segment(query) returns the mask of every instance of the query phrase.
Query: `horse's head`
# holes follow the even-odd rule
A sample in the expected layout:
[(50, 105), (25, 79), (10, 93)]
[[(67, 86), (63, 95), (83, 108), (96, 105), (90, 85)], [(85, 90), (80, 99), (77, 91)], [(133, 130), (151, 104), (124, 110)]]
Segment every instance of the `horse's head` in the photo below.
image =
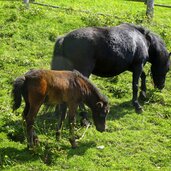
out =
[(95, 108), (93, 112), (93, 117), (94, 123), (95, 125), (97, 130), (101, 132), (105, 131), (106, 123), (106, 117), (109, 112), (109, 107), (107, 102), (103, 102), (101, 101), (97, 103), (96, 104)]
[(161, 56), (162, 54), (161, 58), (162, 60), (159, 62), (157, 63), (156, 61), (153, 65), (152, 63), (151, 70), (151, 74), (153, 79), (154, 85), (156, 88), (160, 89), (160, 90), (164, 88), (165, 84), (165, 80), (167, 72), (169, 71), (170, 63), (170, 58), (169, 58), (171, 54), (170, 52), (170, 54), (166, 53), (160, 53)]
[(165, 44), (161, 38), (155, 34), (151, 32), (148, 32), (146, 35), (146, 37), (149, 43), (149, 61), (150, 61), (152, 65), (151, 66), (151, 72), (154, 84), (155, 87), (159, 89), (163, 89), (165, 85), (165, 79), (166, 75), (169, 70), (170, 64), (170, 55), (167, 50)]

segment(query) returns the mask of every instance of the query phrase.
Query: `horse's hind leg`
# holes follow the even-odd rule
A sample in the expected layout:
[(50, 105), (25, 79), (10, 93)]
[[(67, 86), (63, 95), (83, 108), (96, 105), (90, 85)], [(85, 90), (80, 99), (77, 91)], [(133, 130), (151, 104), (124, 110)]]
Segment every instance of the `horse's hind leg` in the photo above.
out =
[(56, 135), (56, 139), (59, 140), (61, 135), (61, 131), (63, 123), (63, 121), (64, 121), (66, 117), (67, 105), (64, 103), (60, 105), (60, 106), (59, 121), (57, 126)]
[(80, 121), (80, 125), (83, 126), (88, 126), (86, 125), (90, 124), (88, 118), (88, 112), (87, 114), (85, 106), (82, 102), (81, 104), (80, 102), (79, 107), (81, 111), (79, 114), (81, 118)]
[[(86, 126), (91, 123), (89, 122), (88, 117), (88, 112), (87, 114), (85, 106), (83, 102), (82, 101), (79, 105), (79, 108), (81, 111), (79, 114), (81, 118), (80, 121), (80, 125), (82, 126)], [(87, 65), (85, 66), (90, 66), (85, 68), (86, 69), (82, 68), (78, 70), (86, 77), (89, 78), (89, 77), (91, 74), (94, 67), (94, 65), (92, 61), (92, 65)]]
[(141, 89), (139, 97), (141, 100), (145, 100), (146, 98), (146, 75), (144, 71), (142, 71), (141, 78)]

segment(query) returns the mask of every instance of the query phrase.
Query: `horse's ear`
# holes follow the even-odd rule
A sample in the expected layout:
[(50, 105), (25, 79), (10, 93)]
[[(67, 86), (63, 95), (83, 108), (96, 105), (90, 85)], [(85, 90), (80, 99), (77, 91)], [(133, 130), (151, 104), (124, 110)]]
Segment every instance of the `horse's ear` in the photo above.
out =
[(103, 106), (103, 102), (97, 102), (96, 105), (98, 108), (102, 108)]

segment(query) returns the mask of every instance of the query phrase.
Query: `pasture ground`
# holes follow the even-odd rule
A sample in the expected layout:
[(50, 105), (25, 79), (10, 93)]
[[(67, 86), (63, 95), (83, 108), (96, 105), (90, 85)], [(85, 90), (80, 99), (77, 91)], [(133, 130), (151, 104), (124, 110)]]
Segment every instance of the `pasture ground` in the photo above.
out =
[[(149, 74), (150, 63), (145, 68), (147, 75), (147, 99), (143, 104), (144, 112), (141, 114), (136, 114), (131, 104), (132, 91), (131, 78), (131, 73), (127, 72), (113, 78), (100, 78), (95, 76), (91, 76), (91, 80), (99, 87), (102, 92), (108, 96), (110, 102), (111, 110), (107, 120), (108, 131), (104, 133), (100, 133), (96, 131), (94, 126), (90, 127), (83, 138), (79, 142), (79, 148), (72, 150), (68, 140), (68, 130), (66, 121), (60, 143), (55, 141), (55, 129), (57, 121), (52, 109), (46, 112), (44, 107), (42, 107), (37, 117), (35, 127), (39, 136), (40, 144), (33, 152), (26, 149), (26, 143), (21, 115), (24, 105), (19, 109), (14, 114), (11, 109), (11, 96), (12, 82), (16, 77), (21, 75), (32, 68), (49, 68), (56, 36), (64, 34), (74, 29), (89, 26), (113, 26), (125, 22), (129, 22), (142, 25), (150, 29), (160, 35), (166, 43), (168, 50), (171, 51), (171, 12), (170, 8), (155, 7), (155, 11), (153, 20), (148, 20), (145, 16), (146, 7), (143, 3), (126, 0), (64, 0), (39, 0), (39, 2), (55, 5), (68, 8), (68, 10), (56, 9), (31, 4), (28, 10), (18, 1), (13, 2), (4, 0), (0, 2), (0, 170), (32, 170), (36, 171), (43, 170), (71, 170), (69, 171), (114, 170), (158, 170), (171, 171), (171, 71), (167, 76), (165, 89), (161, 92), (153, 88), (152, 81)], [(82, 135), (86, 128), (80, 128), (78, 119), (77, 134)], [(82, 13), (77, 11), (73, 11), (73, 9), (91, 10), (91, 13)], [(163, 0), (156, 0), (155, 3), (163, 4)], [(170, 0), (164, 0), (165, 4), (171, 5)], [(111, 15), (97, 15), (98, 11), (99, 12)]]

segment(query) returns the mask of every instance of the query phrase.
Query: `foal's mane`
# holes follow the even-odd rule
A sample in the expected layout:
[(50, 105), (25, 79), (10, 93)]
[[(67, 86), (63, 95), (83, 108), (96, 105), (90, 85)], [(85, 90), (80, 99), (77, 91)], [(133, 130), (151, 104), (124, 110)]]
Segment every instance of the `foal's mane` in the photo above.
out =
[(91, 90), (97, 94), (97, 95), (102, 101), (107, 103), (108, 101), (107, 97), (100, 93), (99, 89), (95, 87), (91, 81), (86, 77), (82, 75), (79, 71), (75, 70), (73, 72), (76, 76), (81, 78), (82, 79), (86, 81), (87, 84), (88, 82), (88, 84), (91, 88)]

